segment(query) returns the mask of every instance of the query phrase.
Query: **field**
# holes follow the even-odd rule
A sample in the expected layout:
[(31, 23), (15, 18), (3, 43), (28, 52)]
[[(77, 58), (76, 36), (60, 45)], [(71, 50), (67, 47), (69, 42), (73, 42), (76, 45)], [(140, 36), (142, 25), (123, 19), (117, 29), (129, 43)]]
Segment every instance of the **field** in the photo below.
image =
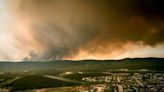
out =
[[(35, 92), (39, 91), (44, 92), (79, 92), (79, 91), (83, 92), (91, 90), (99, 90), (96, 88), (103, 88), (104, 92), (108, 90), (107, 92), (112, 92), (112, 90), (117, 90), (117, 87), (121, 87), (122, 84), (124, 88), (124, 90), (135, 90), (132, 88), (128, 88), (132, 86), (134, 87), (138, 90), (142, 84), (141, 90), (145, 90), (140, 92), (146, 92), (148, 91), (148, 87), (153, 87), (157, 90), (161, 90), (163, 82), (164, 70), (163, 71), (164, 64), (163, 59), (150, 58), (148, 59), (126, 59), (118, 61), (100, 61), (95, 60), (75, 61), (62, 61), (40, 62), (21, 62), (17, 63), (7, 62), (1, 62), (0, 65), (0, 92)], [(146, 85), (150, 85), (151, 86), (146, 86)]]

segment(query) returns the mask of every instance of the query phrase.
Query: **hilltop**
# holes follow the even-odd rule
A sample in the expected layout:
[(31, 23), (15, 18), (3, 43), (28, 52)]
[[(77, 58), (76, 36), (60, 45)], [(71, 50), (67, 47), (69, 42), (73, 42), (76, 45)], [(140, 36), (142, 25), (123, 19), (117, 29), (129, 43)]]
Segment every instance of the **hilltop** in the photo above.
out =
[(159, 70), (164, 70), (164, 58), (136, 58), (130, 59), (132, 58), (126, 58), (128, 59), (116, 60), (81, 60), (77, 61), (69, 60), (57, 60), (41, 62), (37, 61), (32, 61), (14, 62), (0, 62), (0, 71), (3, 72), (20, 71), (29, 71), (52, 70), (78, 70), (76, 71), (85, 70), (102, 70), (119, 69), (142, 69)]

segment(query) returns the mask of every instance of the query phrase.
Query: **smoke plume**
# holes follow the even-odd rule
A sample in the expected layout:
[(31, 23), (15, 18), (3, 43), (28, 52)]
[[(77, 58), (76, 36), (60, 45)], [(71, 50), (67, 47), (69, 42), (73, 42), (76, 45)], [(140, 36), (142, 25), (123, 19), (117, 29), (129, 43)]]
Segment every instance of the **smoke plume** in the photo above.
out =
[[(87, 56), (91, 55), (102, 58), (100, 57), (106, 56), (109, 58), (115, 57), (124, 53), (131, 50), (134, 51), (141, 50), (145, 47), (147, 51), (156, 48), (164, 48), (163, 41), (164, 43), (164, 14), (163, 12), (164, 8), (160, 0), (97, 0), (10, 0), (10, 6), (13, 16), (15, 16), (14, 26), (16, 26), (14, 33), (17, 40), (18, 47), (26, 48), (27, 53), (30, 53), (23, 60), (44, 60), (63, 59), (67, 59), (78, 58), (75, 56), (80, 56), (80, 54), (84, 54)], [(159, 52), (162, 53), (158, 56), (164, 56), (164, 52)], [(137, 54), (141, 54), (142, 57), (142, 53), (138, 52)], [(158, 52), (151, 52), (154, 53), (160, 53)], [(146, 52), (147, 54), (150, 52)]]

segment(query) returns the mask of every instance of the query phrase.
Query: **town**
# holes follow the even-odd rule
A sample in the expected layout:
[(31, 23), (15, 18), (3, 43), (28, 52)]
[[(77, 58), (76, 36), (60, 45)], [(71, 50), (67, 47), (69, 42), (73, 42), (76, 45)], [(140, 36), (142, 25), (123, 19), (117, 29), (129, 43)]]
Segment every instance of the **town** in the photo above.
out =
[(162, 73), (112, 73), (106, 76), (92, 77), (84, 77), (80, 80), (88, 82), (94, 83), (96, 84), (92, 85), (88, 88), (84, 90), (80, 90), (79, 92), (163, 92), (164, 90), (164, 74)]

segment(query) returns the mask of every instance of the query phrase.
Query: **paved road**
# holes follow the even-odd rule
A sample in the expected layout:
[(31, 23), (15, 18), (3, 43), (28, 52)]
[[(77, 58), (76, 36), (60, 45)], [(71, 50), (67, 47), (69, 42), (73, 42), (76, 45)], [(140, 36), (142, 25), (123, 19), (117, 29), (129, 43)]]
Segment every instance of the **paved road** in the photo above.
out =
[(85, 84), (84, 82), (79, 82), (75, 80), (68, 79), (61, 77), (49, 75), (43, 75), (43, 76), (48, 78), (55, 79), (63, 81), (68, 82), (80, 83)]

